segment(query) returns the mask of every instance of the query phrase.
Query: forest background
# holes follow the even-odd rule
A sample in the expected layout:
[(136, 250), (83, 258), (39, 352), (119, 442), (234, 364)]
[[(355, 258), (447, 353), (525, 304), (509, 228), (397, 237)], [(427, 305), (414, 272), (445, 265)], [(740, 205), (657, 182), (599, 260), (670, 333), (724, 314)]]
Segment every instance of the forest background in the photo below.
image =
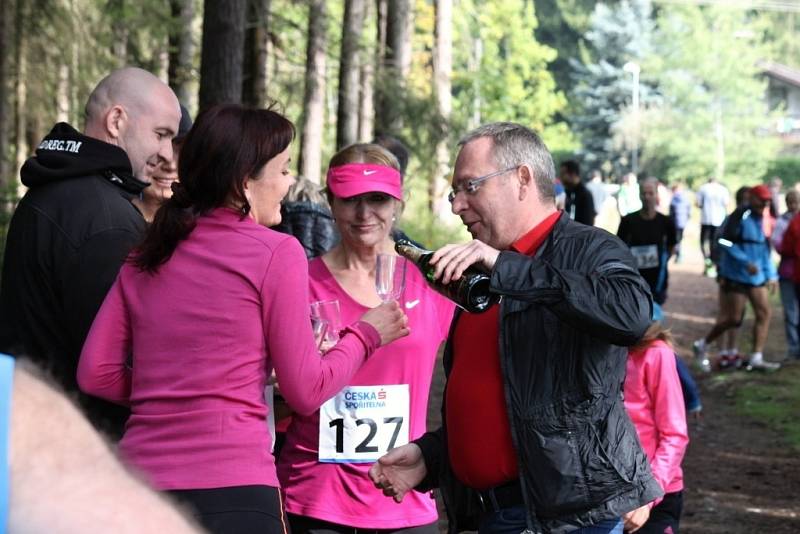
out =
[(639, 176), (652, 175), (668, 183), (683, 181), (694, 187), (714, 175), (733, 188), (779, 174), (787, 185), (800, 179), (800, 158), (787, 152), (774, 130), (783, 110), (768, 108), (764, 61), (800, 68), (800, 1), (785, 0), (254, 0), (0, 0), (0, 225), (6, 222), (23, 191), (17, 170), (56, 121), (66, 121), (82, 129), (84, 101), (95, 84), (112, 69), (126, 65), (142, 66), (166, 80), (193, 114), (217, 102), (231, 101), (256, 106), (275, 104), (299, 127), (294, 159), (297, 173), (320, 184), (330, 157), (338, 148), (385, 133), (403, 140), (412, 154), (406, 185), (408, 196), (402, 227), (430, 246), (465, 237), (446, 200), (454, 150), (459, 136), (481, 123), (502, 120), (521, 122), (539, 132), (558, 161), (576, 157), (586, 171), (599, 168), (612, 181), (634, 168)]

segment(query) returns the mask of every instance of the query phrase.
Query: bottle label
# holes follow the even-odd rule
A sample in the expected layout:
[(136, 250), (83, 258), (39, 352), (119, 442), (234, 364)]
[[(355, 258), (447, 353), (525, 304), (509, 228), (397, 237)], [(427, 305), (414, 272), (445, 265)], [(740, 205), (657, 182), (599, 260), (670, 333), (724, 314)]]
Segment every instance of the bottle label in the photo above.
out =
[(318, 458), (320, 462), (331, 463), (372, 463), (391, 449), (409, 443), (409, 384), (394, 385), (348, 386), (320, 407)]

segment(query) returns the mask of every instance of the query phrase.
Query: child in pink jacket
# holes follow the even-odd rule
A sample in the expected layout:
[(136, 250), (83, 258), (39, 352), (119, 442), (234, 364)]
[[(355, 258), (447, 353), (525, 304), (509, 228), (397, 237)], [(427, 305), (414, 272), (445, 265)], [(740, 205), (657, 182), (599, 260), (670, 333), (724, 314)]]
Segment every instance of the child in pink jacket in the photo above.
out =
[(630, 350), (624, 387), (624, 403), (629, 415), (635, 426), (642, 446), (649, 460), (653, 474), (664, 490), (665, 494), (662, 500), (651, 503), (652, 508), (647, 523), (637, 532), (644, 534), (677, 534), (682, 507), (683, 477), (681, 463), (689, 441), (688, 436), (684, 401), (669, 332), (663, 328), (659, 322), (654, 322), (650, 327), (639, 344)]

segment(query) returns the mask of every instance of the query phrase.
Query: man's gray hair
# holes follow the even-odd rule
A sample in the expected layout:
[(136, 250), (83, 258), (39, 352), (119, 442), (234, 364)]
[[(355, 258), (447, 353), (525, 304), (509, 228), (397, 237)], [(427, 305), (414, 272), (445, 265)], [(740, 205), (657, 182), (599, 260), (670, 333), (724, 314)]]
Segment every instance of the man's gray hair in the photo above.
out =
[(485, 137), (492, 139), (493, 143), (493, 154), (498, 170), (522, 165), (526, 165), (531, 168), (541, 202), (555, 199), (554, 185), (555, 177), (555, 168), (551, 154), (539, 136), (532, 130), (520, 124), (509, 122), (496, 122), (483, 125), (469, 132), (459, 140), (458, 146), (462, 147), (473, 140)]

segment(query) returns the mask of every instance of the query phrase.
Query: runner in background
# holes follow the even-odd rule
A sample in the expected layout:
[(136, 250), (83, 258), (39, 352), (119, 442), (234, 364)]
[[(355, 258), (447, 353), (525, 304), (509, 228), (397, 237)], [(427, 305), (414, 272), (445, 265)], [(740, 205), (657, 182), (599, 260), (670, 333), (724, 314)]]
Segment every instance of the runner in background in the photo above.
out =
[(708, 345), (729, 330), (740, 325), (745, 305), (748, 300), (753, 307), (755, 314), (753, 333), (753, 350), (746, 365), (748, 369), (776, 370), (781, 365), (763, 360), (763, 349), (765, 345), (771, 313), (767, 292), (773, 292), (777, 286), (777, 273), (771, 258), (771, 248), (762, 226), (762, 216), (771, 198), (770, 190), (763, 183), (750, 189), (750, 204), (736, 209), (727, 220), (719, 238), (719, 280), (721, 295), (720, 312), (715, 324), (706, 336), (694, 342), (693, 348), (699, 364), (705, 370), (711, 370), (707, 353)]
[[(739, 368), (745, 359), (739, 354), (738, 343), (738, 338), (740, 329), (746, 314), (746, 305), (742, 312), (737, 325), (728, 329), (721, 337), (719, 355), (718, 365), (720, 369), (733, 368)], [(735, 200), (735, 206), (737, 209), (750, 203), (750, 186), (742, 186), (737, 189), (734, 196)], [(719, 291), (719, 314), (725, 313), (730, 306), (729, 299), (729, 293), (723, 288), (718, 279)], [(717, 231), (712, 249), (712, 257), (715, 264), (715, 270), (718, 263), (720, 254), (718, 240), (724, 229), (728, 218), (727, 216), (722, 225)]]
[[(427, 493), (415, 493), (398, 505), (375, 490), (367, 474), (372, 463), (394, 446), (403, 445), (425, 433), (429, 391), (437, 352), (448, 332), (455, 305), (429, 288), (418, 268), (396, 255), (396, 276), (405, 276), (405, 287), (398, 299), (409, 318), (410, 335), (378, 351), (350, 380), (349, 385), (312, 414), (293, 414), (278, 464), (278, 473), (286, 493), (285, 504), (293, 533), (353, 533), (362, 529), (436, 534), (438, 516), (434, 499)], [(327, 179), (328, 197), (342, 241), (330, 251), (309, 263), (310, 299), (314, 301), (338, 301), (342, 323), (347, 324), (381, 301), (375, 289), (376, 258), (379, 253), (394, 254), (391, 232), (402, 208), (402, 182), (397, 159), (383, 147), (373, 144), (357, 144), (346, 148), (332, 158)]]
[(657, 210), (659, 200), (658, 189), (659, 183), (656, 178), (651, 177), (642, 181), (640, 187), (643, 209), (622, 217), (617, 234), (629, 247), (636, 261), (639, 272), (649, 285), (654, 301), (660, 305), (666, 301), (668, 282), (668, 263), (677, 242), (675, 227), (671, 219)]
[[(795, 258), (790, 254), (782, 254), (778, 269), (780, 294), (784, 315), (784, 323), (787, 347), (786, 360), (800, 359), (800, 337), (797, 332), (800, 327), (800, 310), (794, 288)], [(785, 199), (787, 211), (778, 218), (771, 238), (774, 249), (781, 252), (783, 239), (791, 221), (800, 211), (800, 192), (792, 188), (786, 195)]]
[(628, 173), (623, 176), (621, 184), (617, 194), (617, 204), (619, 213), (621, 217), (640, 210), (642, 207), (640, 196), (639, 186), (636, 175), (632, 173)]
[(711, 177), (708, 182), (700, 187), (696, 195), (696, 203), (701, 211), (700, 219), (701, 225), (700, 243), (704, 259), (704, 275), (711, 277), (716, 277), (716, 271), (712, 254), (716, 235), (726, 216), (730, 198), (729, 191), (723, 184), (719, 183), (715, 177)]
[(682, 259), (682, 250), (681, 245), (683, 238), (684, 230), (688, 223), (691, 213), (691, 203), (684, 185), (681, 181), (672, 186), (672, 198), (669, 207), (669, 215), (675, 227), (676, 235), (675, 258), (675, 263), (680, 263)]

